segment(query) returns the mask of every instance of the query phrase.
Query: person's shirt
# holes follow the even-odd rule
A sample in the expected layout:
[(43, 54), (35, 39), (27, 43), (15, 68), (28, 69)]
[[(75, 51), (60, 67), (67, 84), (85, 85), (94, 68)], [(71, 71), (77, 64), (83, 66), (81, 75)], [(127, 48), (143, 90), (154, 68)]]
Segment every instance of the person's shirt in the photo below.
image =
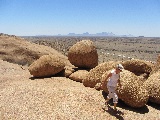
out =
[(120, 74), (116, 74), (116, 70), (115, 69), (111, 71), (112, 75), (109, 79), (107, 85), (110, 86), (116, 87), (117, 85), (118, 79), (120, 78)]

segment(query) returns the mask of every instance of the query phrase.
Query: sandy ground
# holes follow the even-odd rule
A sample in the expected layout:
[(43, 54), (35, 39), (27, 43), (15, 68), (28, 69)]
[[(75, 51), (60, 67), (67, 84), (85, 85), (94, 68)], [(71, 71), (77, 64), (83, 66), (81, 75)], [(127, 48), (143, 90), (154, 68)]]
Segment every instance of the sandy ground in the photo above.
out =
[(7, 120), (11, 119), (12, 120), (98, 120), (103, 119), (112, 120), (117, 119), (124, 120), (122, 119), (128, 120), (135, 119), (140, 120), (144, 119), (153, 120), (160, 120), (160, 106), (156, 104), (149, 103), (142, 108), (132, 108), (126, 105), (121, 101), (119, 101), (118, 106), (118, 112), (116, 112), (112, 109), (113, 107), (112, 100), (110, 101), (109, 106), (104, 109), (102, 109), (105, 99), (106, 95), (102, 91), (98, 91), (92, 88), (84, 87), (82, 83), (76, 82), (64, 77), (56, 77), (40, 79), (34, 79), (29, 73), (26, 67), (10, 63), (0, 60), (0, 93), (0, 119)]

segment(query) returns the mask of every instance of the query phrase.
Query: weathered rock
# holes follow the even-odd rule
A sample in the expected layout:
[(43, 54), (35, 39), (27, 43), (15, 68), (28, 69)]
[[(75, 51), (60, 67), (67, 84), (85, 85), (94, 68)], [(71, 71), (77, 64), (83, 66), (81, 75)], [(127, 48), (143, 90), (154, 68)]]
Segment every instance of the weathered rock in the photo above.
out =
[(96, 84), (101, 82), (102, 77), (103, 73), (104, 73), (109, 70), (113, 68), (115, 68), (115, 67), (118, 62), (111, 61), (109, 62), (102, 63), (97, 66), (89, 71), (89, 73), (86, 77), (86, 78), (82, 80), (84, 86), (94, 88)]
[(64, 69), (65, 65), (64, 61), (58, 56), (54, 55), (45, 55), (39, 58), (39, 59), (35, 61), (29, 66), (29, 70), (30, 74), (34, 76), (35, 77), (46, 77), (54, 75), (58, 73)]
[(154, 65), (152, 72), (151, 71), (150, 76), (154, 73), (158, 71), (160, 71), (160, 54), (157, 59), (157, 61)]
[(93, 68), (97, 66), (98, 64), (98, 56), (96, 48), (93, 43), (92, 41), (88, 40), (81, 40), (83, 41), (78, 42), (75, 44), (69, 49), (68, 56), (69, 61), (74, 65), (78, 67), (87, 68)]
[(146, 73), (147, 74), (146, 79), (147, 79), (151, 71), (152, 71), (153, 65), (152, 63), (144, 61), (145, 60), (133, 59), (131, 60), (124, 61), (123, 63), (122, 63), (125, 69), (129, 71), (135, 73), (133, 74), (140, 75)]
[[(140, 80), (140, 78), (136, 76), (136, 75), (131, 72), (127, 70), (124, 70), (124, 71), (120, 73), (121, 78), (120, 79), (121, 85), (122, 85), (121, 89), (118, 85), (117, 89), (117, 93), (119, 98), (120, 99), (126, 103), (128, 105), (132, 107), (143, 107), (147, 102), (149, 98), (149, 96), (148, 92), (142, 84), (144, 83)], [(107, 86), (107, 81), (103, 84), (105, 84), (105, 88), (104, 86), (103, 90), (108, 93)], [(108, 75), (110, 71), (107, 72), (103, 74)]]
[(74, 67), (65, 66), (65, 70), (64, 71), (63, 76), (68, 77), (73, 73), (76, 71), (72, 68)]
[(89, 72), (86, 70), (79, 70), (75, 72), (70, 75), (69, 78), (73, 80), (78, 82), (82, 82), (83, 78), (84, 80), (85, 78)]
[(149, 100), (154, 103), (160, 104), (160, 71), (157, 72), (152, 74), (147, 80), (147, 81), (144, 82), (144, 85), (146, 89), (149, 93)]
[(99, 91), (101, 90), (101, 83), (97, 83), (94, 88)]

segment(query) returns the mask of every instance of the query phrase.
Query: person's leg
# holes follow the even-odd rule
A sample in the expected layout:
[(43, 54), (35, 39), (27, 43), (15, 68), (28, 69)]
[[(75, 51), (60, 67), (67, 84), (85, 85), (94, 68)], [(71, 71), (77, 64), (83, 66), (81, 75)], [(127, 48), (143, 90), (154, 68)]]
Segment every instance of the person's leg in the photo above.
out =
[(106, 104), (108, 104), (108, 101), (112, 98), (113, 94), (112, 96), (112, 90), (110, 86), (107, 86), (109, 93), (106, 99), (105, 105)]
[(118, 97), (116, 93), (116, 92), (115, 88), (113, 92), (113, 98), (114, 108), (116, 111), (116, 107), (118, 102)]
[(117, 103), (114, 103), (114, 110), (117, 110), (116, 105), (117, 107)]
[(105, 105), (107, 105), (109, 100), (110, 100), (107, 96), (107, 99), (105, 101)]

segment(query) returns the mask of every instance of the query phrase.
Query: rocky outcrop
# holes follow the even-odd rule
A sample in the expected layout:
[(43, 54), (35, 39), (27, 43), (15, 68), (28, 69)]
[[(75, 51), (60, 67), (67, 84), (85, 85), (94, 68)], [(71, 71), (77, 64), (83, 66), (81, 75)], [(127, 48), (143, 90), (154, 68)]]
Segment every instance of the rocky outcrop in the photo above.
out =
[(35, 44), (28, 41), (23, 38), (2, 34), (1, 36), (0, 34), (0, 59), (5, 60), (3, 61), (8, 61), (8, 62), (17, 64), (21, 65), (25, 66), (24, 65), (28, 66), (32, 64), (35, 60), (39, 59), (41, 56), (46, 55), (52, 54), (53, 55), (57, 55), (61, 58), (64, 59), (66, 67), (67, 66), (74, 67), (69, 61), (67, 56), (66, 56), (52, 48), (47, 46)]
[(71, 47), (68, 52), (68, 58), (71, 63), (77, 67), (86, 68), (93, 68), (97, 66), (98, 64), (98, 56), (96, 48), (93, 43), (92, 41), (88, 40), (83, 40), (79, 42), (78, 42)]

